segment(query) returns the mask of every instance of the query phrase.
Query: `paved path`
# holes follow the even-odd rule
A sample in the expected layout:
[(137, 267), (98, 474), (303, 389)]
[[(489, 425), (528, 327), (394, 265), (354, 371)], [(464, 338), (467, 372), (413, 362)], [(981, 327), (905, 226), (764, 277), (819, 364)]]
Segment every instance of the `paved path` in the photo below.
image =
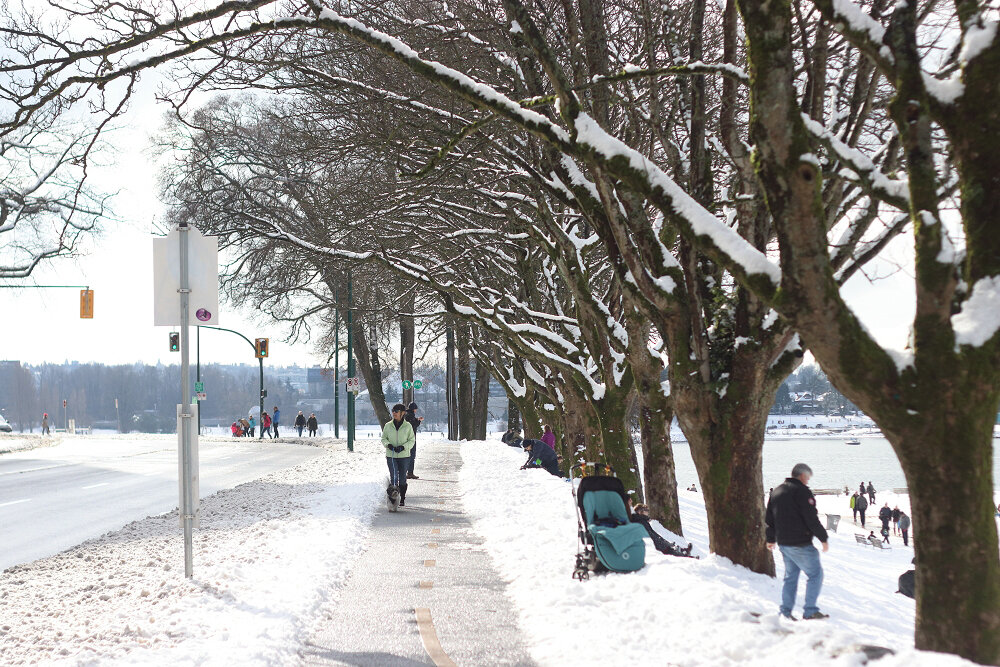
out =
[(456, 478), (462, 460), (456, 443), (428, 441), (419, 443), (416, 472), (422, 479), (410, 481), (406, 505), (397, 513), (383, 511), (375, 517), (367, 546), (331, 608), (326, 610), (321, 632), (308, 643), (302, 653), (303, 663), (310, 666), (329, 665), (400, 666), (421, 665), (533, 665), (518, 629), (514, 610), (504, 593), (504, 585), (463, 512)]

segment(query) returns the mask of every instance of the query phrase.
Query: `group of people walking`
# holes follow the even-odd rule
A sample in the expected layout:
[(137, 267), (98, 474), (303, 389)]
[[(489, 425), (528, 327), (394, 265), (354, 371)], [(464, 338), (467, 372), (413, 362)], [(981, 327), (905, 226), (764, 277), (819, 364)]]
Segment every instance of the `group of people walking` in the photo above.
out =
[[(272, 413), (262, 412), (259, 423), (261, 440), (266, 435), (270, 438), (276, 438), (280, 437), (279, 431), (281, 414), (278, 406), (274, 406)], [(258, 422), (252, 414), (245, 418), (241, 418), (233, 422), (230, 428), (233, 437), (256, 437)], [(294, 423), (301, 438), (304, 427), (308, 427), (310, 436), (316, 435), (318, 423), (314, 412), (307, 420), (302, 411), (299, 411)]]
[[(890, 522), (892, 525), (891, 534), (895, 536), (900, 535), (903, 540), (904, 546), (908, 546), (911, 520), (907, 514), (897, 506), (892, 509), (887, 502), (879, 509), (878, 518), (882, 524), (880, 531), (883, 543), (889, 544)], [(870, 480), (866, 487), (864, 483), (859, 486), (859, 490), (853, 493), (849, 501), (854, 517), (854, 523), (858, 522), (859, 517), (862, 528), (866, 527), (866, 512), (870, 505), (874, 505), (875, 497), (875, 490)]]
[(302, 411), (298, 411), (294, 424), (299, 437), (302, 437), (303, 429), (308, 429), (309, 437), (313, 437), (317, 434), (318, 428), (318, 421), (315, 413), (311, 413), (307, 419)]

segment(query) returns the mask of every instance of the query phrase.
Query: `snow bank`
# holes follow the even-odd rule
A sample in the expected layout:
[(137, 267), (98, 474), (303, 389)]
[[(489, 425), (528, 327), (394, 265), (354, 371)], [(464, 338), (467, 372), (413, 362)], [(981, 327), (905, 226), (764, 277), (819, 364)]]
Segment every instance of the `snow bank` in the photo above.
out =
[(298, 648), (310, 634), (322, 608), (359, 553), (382, 491), (386, 465), (377, 441), (359, 441), (353, 455), (331, 440), (324, 456), (202, 499), (201, 529), (195, 533), (194, 579), (184, 580), (182, 541), (176, 512), (135, 522), (56, 556), (6, 570), (0, 577), (0, 664), (199, 664), (278, 665), (299, 663)]
[[(778, 557), (778, 580), (755, 574), (707, 552), (707, 524), (701, 495), (681, 491), (681, 511), (687, 539), (693, 542), (702, 560), (680, 559), (661, 555), (647, 542), (647, 566), (637, 573), (599, 575), (582, 584), (571, 578), (576, 550), (576, 517), (569, 483), (540, 470), (518, 471), (523, 458), (519, 451), (493, 442), (471, 442), (462, 444), (463, 467), (460, 476), (464, 506), (505, 580), (534, 658), (543, 665), (663, 664), (710, 667), (766, 664), (863, 665), (857, 644), (885, 645), (898, 653), (880, 661), (878, 665), (930, 667), (973, 664), (954, 657), (917, 651), (913, 649), (914, 601), (894, 593), (898, 575), (909, 568), (913, 552), (894, 541), (892, 552), (879, 552), (857, 545), (849, 525), (830, 537), (831, 551), (824, 555), (825, 582), (819, 603), (831, 620), (793, 623), (777, 617), (782, 563)], [(797, 615), (801, 614), (804, 576), (800, 582)]]

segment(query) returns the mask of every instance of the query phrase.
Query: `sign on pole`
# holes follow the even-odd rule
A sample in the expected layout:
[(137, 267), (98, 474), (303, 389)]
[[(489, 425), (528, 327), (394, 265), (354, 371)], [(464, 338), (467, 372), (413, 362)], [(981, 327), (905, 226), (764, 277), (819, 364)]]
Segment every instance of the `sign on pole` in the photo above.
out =
[(204, 390), (204, 382), (199, 381), (195, 381), (195, 391), (198, 392), (203, 392)]
[[(188, 227), (188, 281), (189, 297), (188, 304), (189, 322), (198, 325), (219, 325), (218, 272), (218, 243), (216, 237), (204, 236), (193, 227)], [(166, 237), (153, 239), (154, 317), (154, 326), (176, 326), (181, 324), (178, 306), (178, 291), (181, 287), (179, 237), (180, 232), (174, 228)]]
[(407, 380), (403, 380), (402, 383), (402, 389), (404, 390), (408, 390), (412, 388), (413, 387), (413, 383), (411, 381)]
[(347, 391), (352, 392), (356, 394), (360, 392), (360, 378), (356, 376), (354, 377), (347, 377)]
[(421, 389), (423, 385), (422, 381), (420, 380), (414, 380), (412, 384), (413, 388), (417, 390)]
[(207, 393), (203, 391), (197, 391), (196, 393), (196, 397), (199, 403), (204, 401), (207, 400)]

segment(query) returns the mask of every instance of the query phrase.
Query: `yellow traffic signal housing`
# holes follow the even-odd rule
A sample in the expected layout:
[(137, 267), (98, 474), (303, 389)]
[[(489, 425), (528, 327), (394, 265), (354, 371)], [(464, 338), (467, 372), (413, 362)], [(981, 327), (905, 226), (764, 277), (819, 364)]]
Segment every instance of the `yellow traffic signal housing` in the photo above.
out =
[(94, 301), (94, 290), (85, 289), (80, 291), (80, 318), (85, 319), (93, 319)]
[(269, 338), (256, 338), (255, 341), (255, 356), (258, 358), (264, 358), (268, 357), (268, 348)]

